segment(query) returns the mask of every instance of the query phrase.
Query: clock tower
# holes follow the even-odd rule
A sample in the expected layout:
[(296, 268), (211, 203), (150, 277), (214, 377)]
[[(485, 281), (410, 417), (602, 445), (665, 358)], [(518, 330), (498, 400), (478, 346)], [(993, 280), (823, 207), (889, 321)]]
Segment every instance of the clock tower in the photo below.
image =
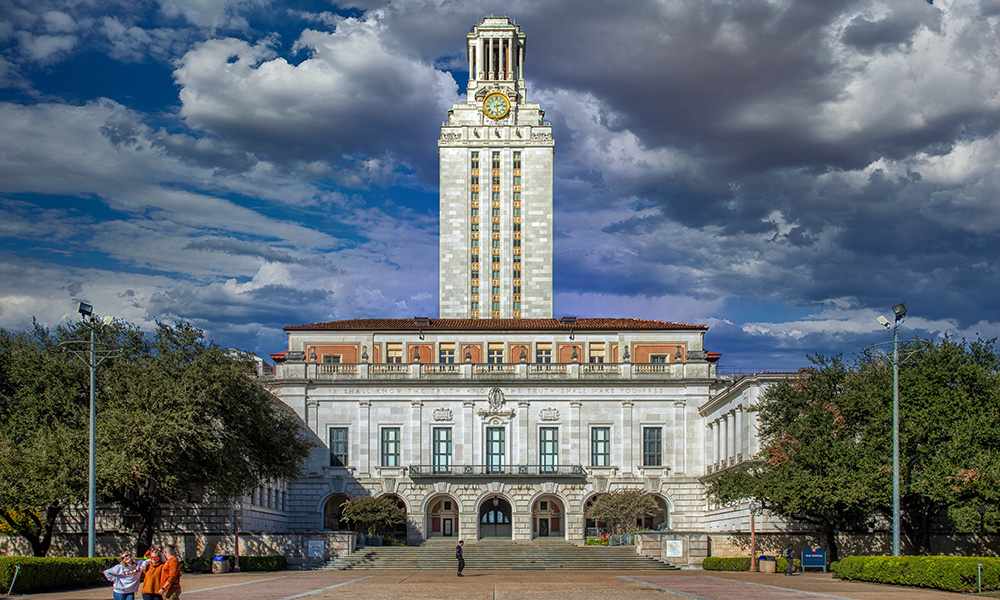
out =
[(440, 318), (552, 318), (553, 198), (553, 141), (551, 127), (539, 105), (527, 102), (523, 70), (526, 38), (520, 27), (507, 17), (487, 17), (467, 35), (469, 77), (466, 102), (452, 106), (439, 138), (440, 182), (440, 249), (439, 286)]

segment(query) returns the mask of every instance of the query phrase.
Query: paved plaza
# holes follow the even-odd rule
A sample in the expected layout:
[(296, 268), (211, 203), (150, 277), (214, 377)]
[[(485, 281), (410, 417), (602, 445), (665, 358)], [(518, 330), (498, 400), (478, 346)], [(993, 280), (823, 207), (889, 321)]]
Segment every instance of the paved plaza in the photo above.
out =
[[(477, 571), (470, 564), (464, 578), (457, 578), (451, 571), (294, 572), (184, 575), (182, 600), (322, 600), (337, 599), (368, 600), (413, 600), (436, 599), (474, 600), (648, 600), (694, 599), (699, 600), (813, 600), (824, 599), (877, 600), (955, 600), (964, 595), (929, 590), (840, 581), (825, 573), (805, 573), (790, 577), (779, 574), (724, 573), (695, 570), (665, 574), (661, 571), (619, 573), (596, 571)], [(110, 587), (13, 597), (35, 600), (107, 600), (111, 598)]]

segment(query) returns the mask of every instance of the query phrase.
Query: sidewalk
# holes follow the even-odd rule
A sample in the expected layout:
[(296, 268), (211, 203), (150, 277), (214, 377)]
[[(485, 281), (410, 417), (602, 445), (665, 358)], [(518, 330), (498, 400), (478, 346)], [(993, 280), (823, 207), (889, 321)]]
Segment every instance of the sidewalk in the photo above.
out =
[[(450, 571), (374, 571), (344, 572), (292, 571), (263, 573), (185, 574), (182, 579), (182, 600), (324, 600), (350, 598), (354, 600), (424, 600), (450, 598), (465, 600), (682, 600), (817, 600), (823, 598), (854, 600), (956, 600), (967, 595), (920, 589), (835, 580), (829, 573), (806, 573), (793, 576), (692, 570), (666, 573), (659, 571), (618, 573), (602, 571), (476, 571), (475, 565), (469, 564), (462, 579)], [(110, 587), (10, 597), (30, 600), (108, 600), (112, 596)]]

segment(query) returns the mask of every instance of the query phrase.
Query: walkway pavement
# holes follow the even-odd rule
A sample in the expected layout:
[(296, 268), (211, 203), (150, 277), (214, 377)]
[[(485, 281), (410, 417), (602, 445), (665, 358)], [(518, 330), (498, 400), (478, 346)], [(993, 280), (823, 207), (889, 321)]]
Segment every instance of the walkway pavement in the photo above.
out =
[[(662, 571), (617, 573), (600, 571), (476, 571), (471, 560), (462, 579), (446, 571), (394, 571), (338, 572), (294, 571), (271, 573), (190, 574), (182, 577), (182, 600), (325, 600), (349, 598), (353, 600), (435, 600), (449, 598), (467, 600), (794, 600), (842, 599), (847, 600), (957, 600), (968, 596), (937, 591), (834, 580), (830, 574), (815, 572), (794, 575), (708, 572), (697, 570), (674, 572), (665, 576)], [(80, 590), (12, 597), (35, 600), (108, 600), (111, 596), (110, 586)]]

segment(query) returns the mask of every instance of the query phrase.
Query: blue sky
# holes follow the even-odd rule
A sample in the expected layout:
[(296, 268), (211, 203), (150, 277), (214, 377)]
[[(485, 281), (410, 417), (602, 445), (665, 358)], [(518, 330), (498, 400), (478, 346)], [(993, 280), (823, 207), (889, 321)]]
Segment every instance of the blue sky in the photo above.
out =
[(525, 68), (529, 99), (544, 106), (555, 140), (555, 315), (637, 317), (706, 324), (706, 349), (722, 353), (724, 367), (778, 370), (802, 366), (811, 352), (852, 354), (889, 336), (874, 319), (902, 299), (911, 307), (903, 335), (993, 337), (1000, 333), (1000, 205), (1000, 0), (795, 1), (791, 0), (600, 2), (581, 0), (466, 2), (420, 0), (347, 2), (246, 0), (0, 0), (0, 326), (11, 329), (74, 320), (76, 300), (149, 328), (158, 321), (189, 320), (222, 344), (266, 354), (284, 349), (283, 325), (359, 317), (437, 315), (437, 134), (450, 106), (460, 100), (466, 82), (465, 36), (485, 14), (510, 14), (528, 35)]

